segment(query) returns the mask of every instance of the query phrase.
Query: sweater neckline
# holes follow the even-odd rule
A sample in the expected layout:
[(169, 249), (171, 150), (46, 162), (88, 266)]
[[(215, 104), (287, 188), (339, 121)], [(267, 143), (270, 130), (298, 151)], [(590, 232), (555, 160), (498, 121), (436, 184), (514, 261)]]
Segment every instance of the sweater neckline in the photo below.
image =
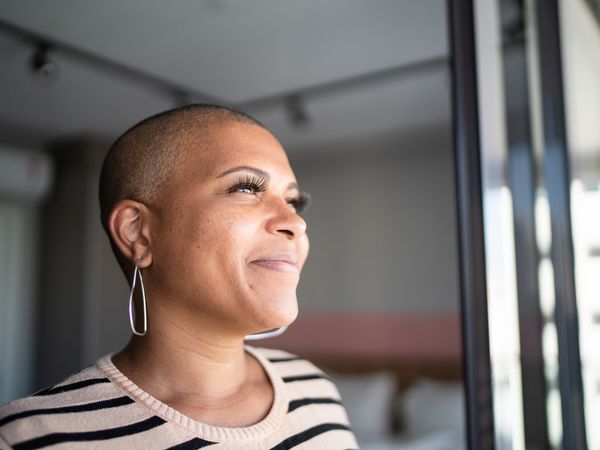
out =
[(218, 442), (229, 441), (238, 441), (265, 437), (277, 429), (282, 423), (287, 412), (288, 400), (285, 394), (284, 384), (282, 378), (274, 372), (273, 368), (267, 358), (254, 348), (249, 346), (245, 346), (245, 351), (255, 358), (266, 372), (274, 390), (274, 398), (273, 403), (266, 417), (257, 423), (249, 426), (241, 427), (221, 427), (200, 422), (180, 412), (157, 399), (139, 387), (119, 370), (112, 362), (113, 353), (105, 355), (96, 362), (96, 366), (117, 386), (136, 402), (167, 421), (178, 425), (194, 433), (204, 439)]

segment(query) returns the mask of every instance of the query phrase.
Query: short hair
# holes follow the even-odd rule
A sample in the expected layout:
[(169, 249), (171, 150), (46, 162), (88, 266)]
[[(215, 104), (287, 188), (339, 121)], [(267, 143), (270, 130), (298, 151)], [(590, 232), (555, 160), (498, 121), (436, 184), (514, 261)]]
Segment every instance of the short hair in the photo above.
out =
[[(109, 214), (117, 203), (125, 199), (131, 199), (146, 203), (151, 203), (172, 174), (179, 156), (185, 152), (187, 140), (190, 132), (210, 133), (214, 127), (229, 121), (242, 122), (266, 128), (262, 123), (245, 113), (225, 106), (213, 104), (196, 103), (165, 111), (147, 118), (130, 128), (117, 139), (106, 154), (101, 171), (99, 185), (100, 216), (103, 227), (108, 234), (112, 244), (108, 227)], [(113, 244), (113, 250), (119, 260), (120, 256)], [(122, 267), (124, 262), (119, 261)]]

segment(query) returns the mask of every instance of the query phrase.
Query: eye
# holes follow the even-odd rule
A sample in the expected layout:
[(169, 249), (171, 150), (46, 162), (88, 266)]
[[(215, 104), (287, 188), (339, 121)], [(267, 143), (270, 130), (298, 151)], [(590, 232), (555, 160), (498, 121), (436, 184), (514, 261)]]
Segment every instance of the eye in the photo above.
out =
[(237, 183), (232, 186), (228, 189), (228, 193), (239, 193), (250, 194), (255, 195), (266, 190), (268, 186), (268, 180), (259, 177), (253, 176), (246, 176), (246, 177), (239, 179)]
[(302, 192), (298, 197), (287, 200), (288, 204), (293, 207), (295, 211), (299, 214), (306, 211), (310, 205), (311, 201), (311, 196), (306, 192)]
[(252, 194), (254, 194), (258, 192), (258, 186), (255, 184), (242, 184), (244, 185), (240, 185), (234, 190), (237, 192)]

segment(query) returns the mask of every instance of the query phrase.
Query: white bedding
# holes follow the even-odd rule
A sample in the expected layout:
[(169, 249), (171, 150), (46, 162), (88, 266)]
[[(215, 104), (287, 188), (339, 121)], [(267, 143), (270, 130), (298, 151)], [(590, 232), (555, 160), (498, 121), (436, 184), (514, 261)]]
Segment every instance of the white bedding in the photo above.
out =
[[(395, 396), (395, 380), (391, 373), (377, 372), (364, 375), (332, 375), (339, 389), (361, 450), (462, 450), (466, 448), (464, 437), (464, 402), (462, 385), (457, 382), (450, 383), (427, 379), (419, 379), (399, 397)], [(403, 424), (402, 436), (392, 435), (392, 415), (400, 417)]]
[(390, 437), (383, 437), (375, 439), (369, 439), (363, 440), (359, 439), (359, 443), (361, 450), (465, 450), (466, 446), (462, 436), (457, 436), (453, 431), (438, 431), (427, 435), (416, 438)]

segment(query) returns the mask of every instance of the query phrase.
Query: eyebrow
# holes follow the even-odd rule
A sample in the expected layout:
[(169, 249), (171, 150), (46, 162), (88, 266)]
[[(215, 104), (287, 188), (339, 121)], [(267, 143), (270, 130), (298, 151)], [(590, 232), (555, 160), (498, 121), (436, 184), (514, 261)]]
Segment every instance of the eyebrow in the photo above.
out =
[(241, 171), (251, 172), (257, 175), (265, 178), (270, 179), (269, 174), (265, 171), (254, 167), (248, 166), (238, 166), (233, 168), (228, 169), (218, 175), (217, 178), (223, 177), (229, 174)]
[[(241, 171), (254, 173), (256, 175), (264, 178), (268, 181), (271, 177), (267, 172), (258, 168), (250, 166), (238, 166), (226, 170), (220, 173), (216, 178), (221, 178), (232, 173), (241, 172)], [(299, 185), (295, 182), (290, 182), (287, 186), (288, 189), (296, 189), (301, 192)]]

